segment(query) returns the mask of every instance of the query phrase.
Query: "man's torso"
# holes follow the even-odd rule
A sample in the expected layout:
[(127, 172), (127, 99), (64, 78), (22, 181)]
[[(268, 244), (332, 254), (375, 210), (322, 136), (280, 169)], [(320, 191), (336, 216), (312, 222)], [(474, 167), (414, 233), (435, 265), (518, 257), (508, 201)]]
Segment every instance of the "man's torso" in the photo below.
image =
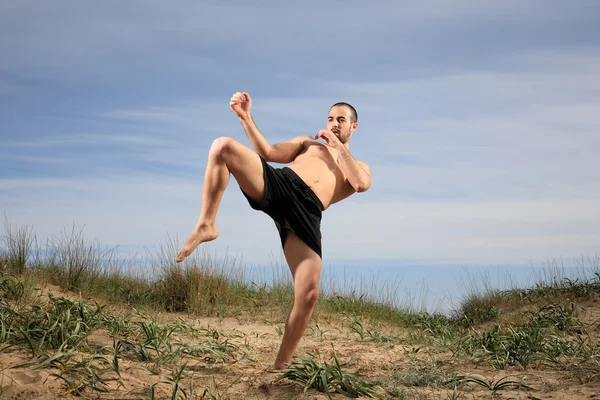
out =
[(304, 143), (303, 149), (293, 162), (288, 167), (295, 171), (320, 199), (325, 209), (331, 205), (346, 198), (355, 192), (353, 188), (348, 181), (338, 162), (339, 152), (333, 148), (323, 143), (313, 139), (307, 139)]

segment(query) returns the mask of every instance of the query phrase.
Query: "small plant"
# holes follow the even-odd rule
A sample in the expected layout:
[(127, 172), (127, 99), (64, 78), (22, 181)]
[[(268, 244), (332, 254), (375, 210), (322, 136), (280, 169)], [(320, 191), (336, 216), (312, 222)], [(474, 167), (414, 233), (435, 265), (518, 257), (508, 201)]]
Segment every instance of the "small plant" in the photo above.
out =
[(411, 365), (407, 368), (394, 371), (392, 376), (396, 383), (408, 387), (436, 387), (446, 382), (452, 375), (445, 372), (441, 369), (437, 363), (432, 360), (432, 361), (428, 363), (420, 361), (411, 362)]
[(480, 377), (472, 375), (467, 375), (463, 376), (456, 376), (446, 383), (456, 384), (469, 383), (474, 383), (484, 387), (494, 392), (504, 389), (511, 388), (532, 390), (536, 390), (529, 386), (525, 384), (521, 381), (510, 380), (509, 377), (511, 376), (506, 376), (496, 381), (490, 381), (484, 377)]
[(532, 317), (530, 324), (556, 328), (557, 330), (562, 331), (578, 330), (582, 325), (576, 315), (576, 310), (575, 303), (571, 302), (568, 304), (550, 304), (542, 307), (535, 313), (529, 313)]
[(372, 330), (365, 328), (362, 322), (360, 317), (356, 316), (351, 316), (345, 315), (351, 322), (350, 328), (352, 332), (356, 333), (362, 341), (385, 342), (390, 342), (395, 339), (387, 335), (380, 331)]
[(307, 389), (312, 388), (320, 392), (325, 393), (330, 399), (332, 393), (338, 393), (351, 398), (363, 397), (372, 398), (380, 398), (373, 389), (379, 385), (376, 383), (363, 380), (360, 374), (345, 372), (342, 368), (347, 365), (340, 363), (334, 348), (332, 365), (325, 361), (315, 362), (313, 354), (308, 354), (310, 358), (303, 358), (296, 362), (291, 363), (283, 372), (283, 373), (276, 381), (287, 379), (300, 382), (304, 384), (304, 393)]
[(588, 383), (594, 381), (600, 381), (600, 359), (598, 356), (600, 353), (600, 345), (595, 340), (578, 336), (574, 338), (566, 338), (558, 336), (553, 336), (546, 344), (547, 348), (546, 352), (541, 358), (546, 366), (558, 370), (568, 371), (581, 383)]
[(25, 294), (25, 286), (23, 282), (17, 277), (6, 273), (2, 270), (0, 270), (0, 299), (16, 301), (20, 300)]
[[(118, 369), (118, 364), (101, 356), (93, 356), (77, 362), (69, 363), (61, 363), (58, 373), (51, 374), (64, 381), (64, 389), (66, 393), (80, 396), (84, 394), (88, 389), (104, 393), (108, 392), (108, 383), (112, 381), (119, 381), (121, 386), (123, 386), (123, 382)], [(107, 377), (106, 375), (112, 372), (116, 373), (117, 377)]]
[(475, 351), (481, 350), (484, 355), (492, 359), (492, 365), (498, 369), (503, 369), (509, 366), (521, 365), (525, 370), (534, 357), (544, 352), (544, 330), (537, 325), (528, 325), (521, 327), (509, 327), (503, 328), (498, 325), (494, 325), (493, 327), (481, 333), (475, 332), (472, 336), (472, 340), (465, 345), (472, 346)]
[(451, 319), (443, 315), (424, 313), (416, 315), (410, 316), (408, 320), (409, 325), (419, 328), (430, 336), (442, 342), (448, 340), (453, 340), (461, 331), (461, 327), (456, 322), (456, 320)]
[(498, 308), (492, 305), (482, 307), (472, 306), (466, 310), (463, 317), (465, 322), (470, 326), (477, 324), (486, 322), (491, 321), (497, 318), (500, 313)]
[(313, 336), (317, 336), (320, 342), (321, 341), (325, 340), (325, 334), (327, 331), (328, 330), (324, 330), (319, 326), (318, 322), (313, 329), (312, 325), (311, 327), (310, 325), (308, 328)]
[(102, 323), (104, 316), (102, 309), (99, 305), (92, 306), (82, 301), (72, 301), (62, 298), (56, 298), (48, 293), (48, 302), (43, 305), (33, 304), (22, 310), (17, 310), (6, 304), (0, 304), (0, 312), (3, 316), (2, 322), (6, 331), (2, 336), (6, 343), (13, 345), (23, 345), (28, 346), (34, 357), (47, 349), (76, 348), (85, 343), (85, 340), (91, 331)]

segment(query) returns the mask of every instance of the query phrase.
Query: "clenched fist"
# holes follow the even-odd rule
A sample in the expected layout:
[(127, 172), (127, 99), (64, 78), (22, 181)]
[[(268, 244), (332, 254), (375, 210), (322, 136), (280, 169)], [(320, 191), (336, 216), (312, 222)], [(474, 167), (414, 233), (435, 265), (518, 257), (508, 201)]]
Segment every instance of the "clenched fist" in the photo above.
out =
[(327, 143), (329, 145), (335, 148), (336, 148), (343, 145), (342, 144), (340, 140), (336, 134), (333, 131), (329, 130), (320, 130), (315, 137), (315, 139), (323, 138)]
[(246, 92), (237, 92), (232, 95), (230, 102), (230, 107), (237, 116), (241, 118), (249, 116), (252, 102), (250, 95)]

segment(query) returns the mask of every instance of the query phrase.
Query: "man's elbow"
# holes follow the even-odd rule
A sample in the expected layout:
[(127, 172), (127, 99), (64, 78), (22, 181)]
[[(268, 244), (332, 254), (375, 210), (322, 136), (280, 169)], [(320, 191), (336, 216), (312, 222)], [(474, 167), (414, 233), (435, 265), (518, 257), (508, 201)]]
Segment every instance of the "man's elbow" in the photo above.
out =
[(290, 149), (288, 146), (287, 148), (279, 145), (273, 145), (268, 149), (263, 156), (267, 161), (285, 164), (292, 162), (296, 157), (299, 153), (299, 149)]
[(284, 164), (291, 162), (294, 159), (287, 154), (283, 152), (275, 150), (271, 150), (273, 151), (266, 152), (264, 156), (263, 157), (266, 161)]
[(363, 192), (367, 191), (370, 187), (371, 186), (371, 182), (369, 179), (368, 181), (360, 182), (356, 185), (356, 188), (355, 188), (357, 192)]

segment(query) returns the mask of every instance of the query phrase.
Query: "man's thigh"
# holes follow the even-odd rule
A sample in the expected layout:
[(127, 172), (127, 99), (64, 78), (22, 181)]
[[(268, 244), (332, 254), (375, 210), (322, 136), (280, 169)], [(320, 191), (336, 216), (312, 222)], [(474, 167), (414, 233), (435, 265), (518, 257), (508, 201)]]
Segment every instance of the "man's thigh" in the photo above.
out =
[(322, 261), (318, 254), (312, 249), (294, 233), (289, 230), (284, 248), (284, 255), (289, 266), (296, 285), (318, 287), (318, 282), (320, 277), (322, 266)]
[(227, 144), (227, 164), (228, 168), (236, 180), (241, 189), (253, 200), (257, 202), (261, 202), (264, 196), (265, 188), (263, 165), (261, 158), (257, 153), (248, 147), (230, 138)]

